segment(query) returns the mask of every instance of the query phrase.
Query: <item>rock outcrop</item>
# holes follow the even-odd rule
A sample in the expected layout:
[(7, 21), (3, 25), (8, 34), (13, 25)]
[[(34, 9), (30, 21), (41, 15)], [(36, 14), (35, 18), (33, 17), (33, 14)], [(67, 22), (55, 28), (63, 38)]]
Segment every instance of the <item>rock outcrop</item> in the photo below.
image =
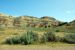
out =
[(60, 23), (61, 22), (52, 17), (48, 16), (44, 16), (40, 18), (38, 18), (31, 16), (22, 16), (16, 17), (3, 14), (0, 14), (0, 27), (43, 27), (47, 28), (45, 27), (58, 26)]

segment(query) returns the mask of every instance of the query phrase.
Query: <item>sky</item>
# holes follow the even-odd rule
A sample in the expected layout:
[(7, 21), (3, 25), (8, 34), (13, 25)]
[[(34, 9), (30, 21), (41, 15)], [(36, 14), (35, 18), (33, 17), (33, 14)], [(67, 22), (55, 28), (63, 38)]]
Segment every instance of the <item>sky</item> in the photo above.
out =
[(37, 17), (39, 18), (43, 16), (50, 16), (56, 18), (58, 20), (66, 22), (71, 22), (69, 21), (75, 20), (75, 0), (0, 0), (0, 13), (3, 13), (8, 14), (13, 16), (17, 16), (26, 15)]

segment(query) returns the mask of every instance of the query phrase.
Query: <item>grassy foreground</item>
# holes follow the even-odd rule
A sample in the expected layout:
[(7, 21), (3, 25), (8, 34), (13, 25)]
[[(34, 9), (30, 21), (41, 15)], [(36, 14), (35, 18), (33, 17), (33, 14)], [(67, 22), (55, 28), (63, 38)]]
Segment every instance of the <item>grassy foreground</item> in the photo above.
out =
[[(7, 39), (5, 38), (13, 37), (11, 36), (21, 35), (23, 33), (29, 31), (26, 29), (20, 29), (8, 28), (9, 29), (5, 28), (7, 29), (0, 30), (0, 47), (1, 45), (4, 46), (22, 46), (22, 45), (18, 44), (20, 45), (14, 45), (2, 44), (3, 41)], [(30, 45), (26, 45), (27, 46), (36, 46), (34, 45), (39, 46), (53, 46), (51, 47), (56, 46), (75, 46), (75, 44), (71, 44), (59, 42), (48, 42), (44, 44), (37, 43), (36, 45), (35, 43)], [(58, 36), (62, 37), (67, 34), (69, 33), (63, 32), (55, 32), (56, 36)], [(35, 30), (32, 28), (32, 32), (34, 30), (34, 32), (38, 33), (39, 35), (43, 35), (43, 33), (47, 31), (44, 31), (41, 29), (43, 31), (38, 30), (40, 29), (36, 30)], [(24, 46), (25, 46), (24, 44), (23, 47)], [(46, 28), (46, 30), (47, 30), (47, 29)]]

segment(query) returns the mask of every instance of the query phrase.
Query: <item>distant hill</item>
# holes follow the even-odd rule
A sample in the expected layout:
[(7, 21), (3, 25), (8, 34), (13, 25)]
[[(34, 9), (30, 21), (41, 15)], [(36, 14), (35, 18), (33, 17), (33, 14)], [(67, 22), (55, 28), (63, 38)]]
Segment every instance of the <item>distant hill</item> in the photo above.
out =
[(69, 23), (71, 26), (75, 26), (75, 20), (74, 20)]
[[(54, 26), (55, 27), (61, 26), (65, 24), (66, 24), (68, 23), (62, 22), (50, 16), (44, 16), (40, 18), (35, 17), (31, 16), (20, 16), (16, 17), (4, 14), (1, 13), (0, 16), (0, 27), (45, 27), (45, 28)], [(74, 25), (75, 25), (75, 20), (71, 22), (68, 24)]]

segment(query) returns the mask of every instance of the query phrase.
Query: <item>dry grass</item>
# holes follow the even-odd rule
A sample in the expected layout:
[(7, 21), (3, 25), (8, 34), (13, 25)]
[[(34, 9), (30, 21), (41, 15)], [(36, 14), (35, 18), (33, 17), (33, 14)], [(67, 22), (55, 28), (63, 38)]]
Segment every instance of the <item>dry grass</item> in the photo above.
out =
[[(56, 42), (58, 43), (52, 42), (44, 44), (39, 44), (35, 45), (37, 44), (29, 45), (12, 45), (0, 44), (0, 50), (75, 50), (75, 44), (70, 44), (62, 43)], [(4, 31), (0, 31), (1, 35), (0, 33), (0, 43), (4, 41), (6, 38), (16, 35), (20, 35), (22, 33), (27, 31), (28, 30), (24, 30), (12, 29), (8, 29)], [(64, 36), (64, 32), (60, 32), (55, 34), (58, 36), (64, 37), (62, 36)], [(41, 35), (45, 32), (40, 32), (34, 31), (40, 35)]]
[[(27, 31), (28, 30), (24, 30), (18, 29), (20, 30), (16, 29), (7, 29), (4, 31), (0, 31), (0, 44), (2, 47), (1, 43), (7, 38), (13, 36), (22, 34), (22, 33)], [(54, 43), (47, 43), (43, 45), (50, 46), (75, 46), (75, 44), (70, 44), (60, 43), (56, 43), (52, 42)], [(58, 36), (62, 37), (66, 34), (63, 32), (58, 32), (54, 34), (56, 34), (56, 36)], [(40, 31), (39, 32), (37, 31), (33, 31), (35, 32), (39, 34), (39, 35), (43, 35), (44, 32)], [(37, 45), (41, 45), (43, 44), (39, 44)], [(5, 44), (4, 46), (6, 46)]]
[[(4, 31), (0, 31), (0, 43), (2, 43), (5, 39), (16, 35), (20, 35), (25, 32), (30, 31), (28, 30), (18, 29), (14, 29), (8, 28), (10, 29), (5, 29)], [(44, 32), (39, 31), (41, 32), (35, 31), (33, 31), (39, 34), (41, 36)]]

